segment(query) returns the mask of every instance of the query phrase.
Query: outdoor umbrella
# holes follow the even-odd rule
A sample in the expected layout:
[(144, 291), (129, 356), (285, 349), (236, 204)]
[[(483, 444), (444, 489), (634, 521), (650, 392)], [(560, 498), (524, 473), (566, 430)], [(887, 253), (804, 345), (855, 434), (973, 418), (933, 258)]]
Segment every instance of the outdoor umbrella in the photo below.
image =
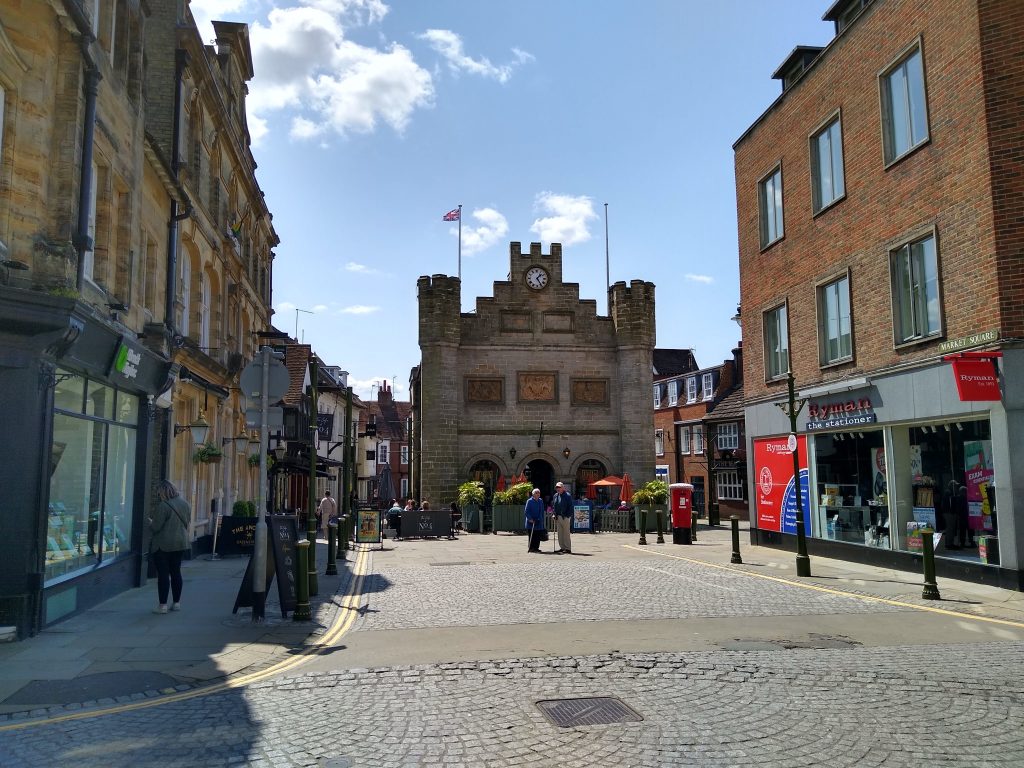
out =
[(496, 491), (504, 491), (506, 488), (505, 478), (503, 474), (499, 475), (496, 486)]
[(378, 480), (378, 497), (381, 503), (389, 507), (392, 501), (395, 497), (395, 493), (391, 470), (389, 465), (385, 464), (380, 473)]
[(623, 476), (623, 480), (620, 492), (620, 500), (628, 503), (631, 502), (633, 492), (631, 480), (627, 472)]

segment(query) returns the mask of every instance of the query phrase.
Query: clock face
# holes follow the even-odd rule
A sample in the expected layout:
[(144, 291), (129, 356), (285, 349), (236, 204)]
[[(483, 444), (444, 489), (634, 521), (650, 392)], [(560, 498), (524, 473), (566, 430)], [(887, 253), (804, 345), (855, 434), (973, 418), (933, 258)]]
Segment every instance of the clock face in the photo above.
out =
[(547, 271), (543, 267), (535, 266), (528, 269), (525, 274), (525, 280), (528, 287), (537, 290), (543, 289), (549, 283), (549, 276)]

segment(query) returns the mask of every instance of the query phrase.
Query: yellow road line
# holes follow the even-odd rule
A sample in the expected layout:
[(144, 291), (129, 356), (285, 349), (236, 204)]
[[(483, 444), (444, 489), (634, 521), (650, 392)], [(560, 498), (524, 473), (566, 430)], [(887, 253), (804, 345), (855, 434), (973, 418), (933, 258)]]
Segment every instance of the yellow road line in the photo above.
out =
[(928, 606), (919, 605), (877, 596), (860, 594), (770, 575), (757, 573), (726, 565), (706, 561), (652, 550), (645, 550), (633, 545), (621, 545), (625, 548), (651, 555), (655, 555), (675, 559), (747, 576), (789, 585), (809, 590), (885, 604), (892, 606), (911, 609), (959, 618), (1009, 626), (1024, 629), (1024, 622), (981, 616)]
[(303, 647), (292, 656), (262, 670), (232, 677), (219, 683), (163, 696), (97, 709), (93, 709), (38, 719), (0, 725), (0, 732), (134, 711), (206, 696), (245, 686), (290, 670), (307, 661), (322, 649), (331, 646), (350, 629), (358, 615), (358, 610), (369, 552), (368, 547), (361, 547), (353, 571), (353, 583), (341, 603), (335, 622), (326, 632), (309, 645)]

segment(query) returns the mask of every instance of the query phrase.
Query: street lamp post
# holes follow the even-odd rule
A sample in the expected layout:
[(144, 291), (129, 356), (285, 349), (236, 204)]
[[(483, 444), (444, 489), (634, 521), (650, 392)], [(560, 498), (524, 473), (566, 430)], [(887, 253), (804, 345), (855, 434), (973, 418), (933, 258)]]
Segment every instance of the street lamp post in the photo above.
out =
[(803, 577), (811, 576), (809, 557), (807, 551), (798, 449), (797, 434), (797, 417), (808, 400), (805, 398), (797, 401), (795, 395), (795, 383), (792, 371), (788, 375), (788, 402), (775, 404), (790, 418), (790, 434), (789, 445), (791, 449), (793, 460), (793, 475), (795, 484), (797, 549), (796, 566), (797, 575)]

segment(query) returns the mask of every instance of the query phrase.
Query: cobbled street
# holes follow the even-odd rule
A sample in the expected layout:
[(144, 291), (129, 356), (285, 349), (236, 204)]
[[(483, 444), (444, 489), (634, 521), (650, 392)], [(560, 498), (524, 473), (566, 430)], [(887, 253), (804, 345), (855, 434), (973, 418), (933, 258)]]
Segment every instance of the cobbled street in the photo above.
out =
[[(987, 622), (981, 600), (948, 600), (935, 607), (922, 600), (912, 573), (900, 579), (837, 576), (792, 585), (785, 552), (749, 558), (746, 565), (731, 566), (721, 538), (704, 543), (696, 560), (698, 548), (658, 547), (658, 555), (635, 546), (635, 537), (604, 535), (573, 539), (580, 555), (526, 556), (519, 536), (465, 536), (457, 542), (397, 542), (370, 554), (359, 590), (358, 617), (347, 634), (295, 670), (248, 686), (148, 708), (1, 730), (0, 751), (3, 766), (558, 766), (569, 768), (592, 766), (1007, 766), (1024, 764), (1024, 625), (1009, 619)], [(639, 720), (558, 727), (547, 718), (537, 702), (604, 697), (619, 699)]]

